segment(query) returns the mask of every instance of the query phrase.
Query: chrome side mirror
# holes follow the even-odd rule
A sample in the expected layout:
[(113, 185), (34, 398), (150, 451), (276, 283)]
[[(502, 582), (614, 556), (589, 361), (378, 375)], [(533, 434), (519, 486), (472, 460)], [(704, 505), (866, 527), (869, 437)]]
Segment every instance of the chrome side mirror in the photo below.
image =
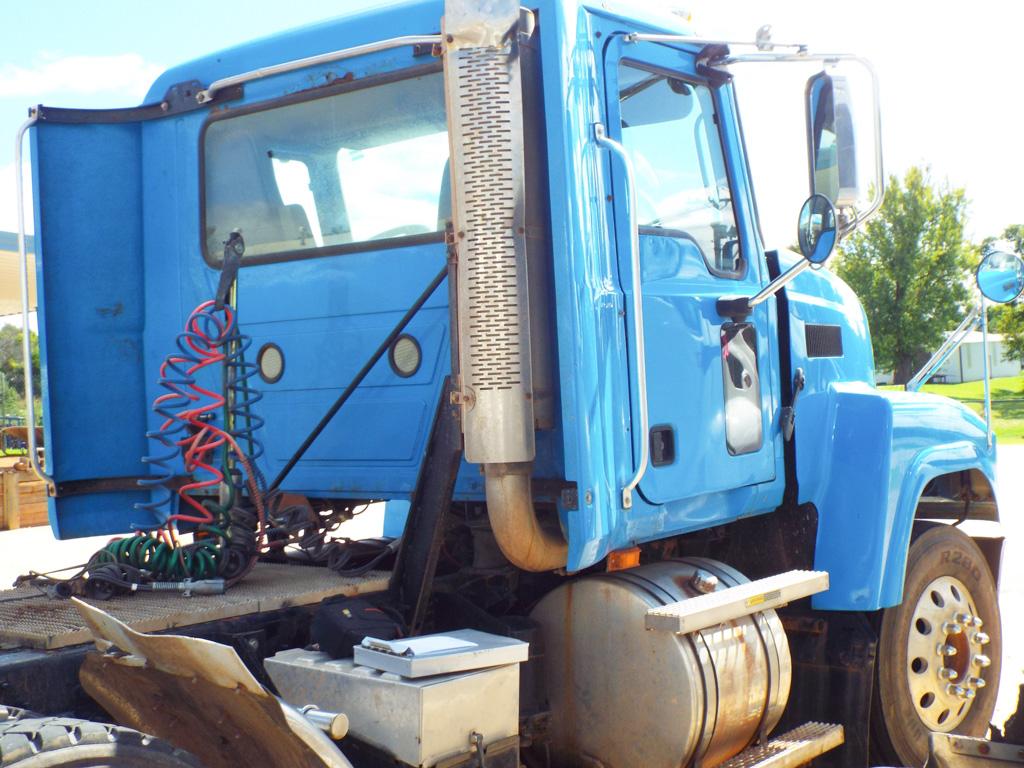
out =
[(835, 208), (828, 198), (821, 194), (814, 194), (805, 201), (800, 213), (798, 222), (798, 242), (801, 253), (806, 260), (814, 265), (823, 264), (833, 253), (837, 239), (837, 220)]
[(976, 270), (976, 281), (979, 289), (985, 298), (996, 303), (1009, 303), (1019, 297), (1024, 290), (1024, 263), (1019, 256), (1003, 251), (989, 251)]
[(837, 208), (853, 207), (861, 197), (858, 183), (857, 150), (850, 88), (846, 78), (822, 71), (809, 79), (806, 88), (807, 132), (811, 193), (825, 195)]

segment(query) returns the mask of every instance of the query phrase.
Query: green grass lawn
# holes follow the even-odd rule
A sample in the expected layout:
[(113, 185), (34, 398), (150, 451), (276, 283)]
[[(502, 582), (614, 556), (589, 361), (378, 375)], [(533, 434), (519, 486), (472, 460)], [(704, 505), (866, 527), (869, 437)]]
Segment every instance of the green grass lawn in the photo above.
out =
[[(997, 378), (991, 379), (992, 417), (992, 426), (1001, 444), (1024, 444), (1024, 374), (1012, 377)], [(982, 381), (957, 384), (927, 384), (922, 387), (922, 391), (943, 395), (961, 401), (983, 416), (984, 412), (984, 385)], [(879, 386), (880, 389), (902, 389), (902, 386)]]

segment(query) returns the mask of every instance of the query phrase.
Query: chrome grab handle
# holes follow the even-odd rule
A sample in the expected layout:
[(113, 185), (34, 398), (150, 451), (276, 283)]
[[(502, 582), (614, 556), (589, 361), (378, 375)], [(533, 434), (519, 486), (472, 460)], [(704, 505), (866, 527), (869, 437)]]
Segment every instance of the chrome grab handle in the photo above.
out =
[(597, 143), (619, 158), (625, 169), (625, 176), (628, 198), (628, 217), (630, 224), (630, 239), (632, 278), (632, 303), (634, 334), (636, 342), (636, 352), (635, 356), (638, 385), (638, 403), (640, 419), (640, 458), (633, 477), (622, 491), (622, 506), (627, 509), (632, 508), (632, 495), (647, 469), (649, 457), (648, 440), (649, 422), (642, 298), (642, 282), (638, 226), (634, 220), (638, 206), (634, 170), (633, 165), (624, 147), (618, 142), (608, 137), (603, 123), (594, 123), (594, 135)]
[(19, 250), (23, 331), (22, 336), (22, 349), (24, 368), (28, 454), (31, 466), (36, 475), (45, 482), (51, 495), (54, 488), (54, 479), (46, 473), (39, 461), (35, 427), (36, 419), (34, 401), (29, 320), (29, 288), (27, 251), (25, 241), (24, 197), (22, 147), (24, 136), (30, 127), (37, 122), (37, 111), (32, 109), (29, 117), (20, 127), (17, 132), (14, 157), (16, 185), (16, 205), (18, 225), (18, 246)]
[(212, 101), (218, 92), (229, 87), (242, 84), (267, 77), (290, 72), (309, 67), (332, 63), (346, 59), (405, 46), (430, 46), (439, 45), (444, 41), (440, 34), (431, 35), (408, 35), (356, 46), (272, 65), (214, 81), (205, 89), (199, 90), (195, 95), (196, 102), (203, 104)]

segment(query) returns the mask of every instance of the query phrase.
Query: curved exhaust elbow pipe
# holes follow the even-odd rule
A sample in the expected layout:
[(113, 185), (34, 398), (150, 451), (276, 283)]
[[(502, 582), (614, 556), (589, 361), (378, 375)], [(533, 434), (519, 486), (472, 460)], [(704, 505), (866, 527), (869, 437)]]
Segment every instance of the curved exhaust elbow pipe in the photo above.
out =
[(523, 570), (535, 572), (549, 571), (564, 567), (567, 562), (568, 546), (562, 536), (543, 529), (538, 522), (532, 499), (531, 476), (532, 465), (527, 463), (514, 464), (487, 464), (483, 466), (485, 478), (485, 490), (489, 518), (495, 538), (502, 552), (511, 563)]

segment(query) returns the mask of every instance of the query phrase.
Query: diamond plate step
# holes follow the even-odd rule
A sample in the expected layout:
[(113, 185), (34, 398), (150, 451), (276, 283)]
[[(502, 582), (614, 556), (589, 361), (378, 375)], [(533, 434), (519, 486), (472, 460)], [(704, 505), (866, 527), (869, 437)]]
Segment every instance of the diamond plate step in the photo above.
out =
[(793, 768), (804, 764), (826, 752), (844, 743), (844, 733), (843, 726), (816, 722), (810, 722), (770, 740), (767, 744), (752, 746), (722, 764), (717, 768)]
[(646, 617), (646, 628), (650, 630), (661, 630), (679, 633), (690, 633), (767, 609), (775, 608), (790, 602), (829, 589), (828, 572), (794, 570), (742, 584), (648, 610)]

